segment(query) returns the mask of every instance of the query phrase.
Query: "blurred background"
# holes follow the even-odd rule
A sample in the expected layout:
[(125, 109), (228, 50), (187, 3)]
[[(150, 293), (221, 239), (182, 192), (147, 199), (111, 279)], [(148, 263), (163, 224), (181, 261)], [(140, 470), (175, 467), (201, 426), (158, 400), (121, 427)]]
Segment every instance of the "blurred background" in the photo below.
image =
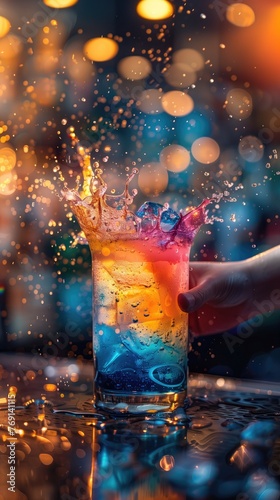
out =
[[(126, 176), (136, 166), (140, 171), (134, 182), (139, 192), (132, 208), (136, 208), (147, 199), (160, 203), (168, 202), (175, 211), (196, 205), (208, 196), (224, 195), (210, 210), (215, 221), (201, 229), (192, 247), (192, 259), (226, 261), (246, 259), (280, 243), (279, 197), (280, 193), (280, 64), (280, 6), (277, 0), (236, 2), (224, 0), (169, 1), (165, 0), (109, 0), (105, 2), (80, 0), (1, 0), (0, 5), (0, 244), (1, 248), (0, 291), (1, 314), (0, 351), (27, 352), (74, 358), (78, 360), (91, 359), (91, 261), (88, 245), (76, 242), (79, 228), (68, 205), (59, 195), (65, 181), (73, 188), (82, 171), (81, 147), (90, 154), (92, 165), (100, 166), (111, 191), (122, 192)], [(265, 315), (261, 312), (254, 322), (241, 324), (236, 330), (194, 340), (190, 354), (190, 371), (280, 381), (280, 316), (278, 311)]]

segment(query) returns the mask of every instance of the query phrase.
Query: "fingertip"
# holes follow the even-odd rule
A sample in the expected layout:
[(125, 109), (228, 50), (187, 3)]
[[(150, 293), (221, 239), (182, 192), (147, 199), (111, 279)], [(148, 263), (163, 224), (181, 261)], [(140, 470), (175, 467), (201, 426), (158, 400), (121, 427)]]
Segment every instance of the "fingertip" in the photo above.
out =
[(185, 299), (184, 294), (180, 293), (178, 296), (177, 301), (180, 308), (184, 311), (185, 311)]
[(182, 311), (186, 312), (190, 312), (194, 304), (194, 299), (192, 295), (188, 294), (180, 293), (178, 296), (178, 304)]

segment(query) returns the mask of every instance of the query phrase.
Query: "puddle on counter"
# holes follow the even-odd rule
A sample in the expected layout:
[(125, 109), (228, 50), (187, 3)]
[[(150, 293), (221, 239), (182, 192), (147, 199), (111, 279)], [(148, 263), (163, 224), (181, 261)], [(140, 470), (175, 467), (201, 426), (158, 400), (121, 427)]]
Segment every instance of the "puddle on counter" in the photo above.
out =
[[(87, 394), (65, 393), (63, 401), (56, 395), (52, 398), (40, 397), (23, 401), (21, 405), (16, 407), (16, 451), (18, 476), (17, 489), (28, 496), (28, 490), (41, 481), (42, 492), (52, 488), (54, 498), (105, 500), (112, 489), (117, 500), (130, 500), (136, 492), (142, 491), (144, 481), (146, 488), (159, 487), (164, 484), (171, 498), (181, 500), (186, 493), (190, 499), (237, 499), (241, 498), (261, 500), (279, 498), (280, 486), (280, 398), (276, 396), (262, 396), (246, 393), (212, 393), (209, 397), (198, 390), (191, 399), (185, 419), (180, 411), (177, 415), (157, 414), (158, 419), (138, 416), (115, 418), (93, 411), (92, 403)], [(9, 428), (2, 423), (0, 429), (0, 462), (7, 467)], [(0, 413), (1, 423), (7, 419), (7, 409), (3, 404)], [(65, 490), (68, 496), (63, 497)]]

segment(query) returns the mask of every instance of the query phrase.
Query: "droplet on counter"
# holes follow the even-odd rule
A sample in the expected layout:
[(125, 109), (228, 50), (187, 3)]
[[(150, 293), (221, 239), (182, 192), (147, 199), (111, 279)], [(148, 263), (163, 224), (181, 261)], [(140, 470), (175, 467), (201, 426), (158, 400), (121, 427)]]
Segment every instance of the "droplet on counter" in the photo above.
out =
[(201, 417), (192, 419), (190, 425), (190, 429), (202, 429), (208, 427), (210, 427), (212, 424), (213, 423), (209, 420), (205, 418)]
[(171, 455), (164, 455), (161, 459), (159, 463), (160, 467), (165, 471), (169, 471), (173, 468), (175, 464), (175, 460), (173, 456)]

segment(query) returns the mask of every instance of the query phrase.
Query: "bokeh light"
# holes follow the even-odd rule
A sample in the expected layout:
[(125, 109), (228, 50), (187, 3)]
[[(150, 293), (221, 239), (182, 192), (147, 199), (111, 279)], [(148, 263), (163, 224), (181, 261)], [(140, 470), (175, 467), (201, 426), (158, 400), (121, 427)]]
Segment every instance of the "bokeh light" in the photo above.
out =
[(205, 62), (204, 64), (204, 59), (203, 57), (197, 50), (189, 48), (183, 48), (174, 52), (173, 57), (173, 63), (184, 64), (188, 69), (189, 67), (189, 71), (198, 71), (203, 69)]
[(160, 156), (160, 163), (168, 170), (172, 172), (181, 172), (185, 170), (188, 166), (191, 158), (188, 150), (182, 146), (174, 144), (166, 147), (161, 151)]
[(69, 57), (67, 65), (67, 71), (71, 79), (77, 82), (87, 82), (91, 80), (95, 75), (95, 68), (89, 61), (85, 60), (81, 54), (77, 53)]
[(169, 1), (165, 0), (141, 0), (138, 4), (136, 9), (139, 16), (149, 20), (157, 20), (164, 19), (168, 18), (172, 16), (174, 11), (173, 5)]
[(96, 73), (96, 68), (95, 64), (84, 57), (83, 51), (83, 47), (78, 39), (74, 38), (74, 40), (72, 40), (64, 47), (63, 60), (68, 74), (72, 80), (79, 82), (88, 82), (92, 80)]
[(103, 37), (96, 37), (98, 38), (93, 38), (89, 40), (85, 43), (83, 51), (85, 56), (89, 59), (96, 62), (102, 62), (107, 61), (115, 57), (119, 51), (119, 47), (116, 41), (109, 38)]
[(25, 145), (21, 148), (18, 148), (17, 153), (17, 164), (18, 172), (22, 175), (27, 175), (31, 173), (35, 168), (37, 164), (37, 156), (33, 148), (31, 148), (27, 145)]
[(226, 13), (226, 17), (229, 22), (236, 26), (241, 27), (248, 27), (252, 25), (255, 21), (255, 15), (253, 9), (248, 5), (244, 3), (234, 3), (227, 6)]
[(38, 456), (40, 462), (46, 466), (51, 465), (53, 463), (54, 459), (52, 455), (47, 453), (40, 453)]
[(6, 17), (2, 16), (0, 16), (0, 38), (1, 38), (7, 35), (11, 27), (11, 23), (10, 22)]
[(58, 9), (61, 8), (65, 8), (70, 7), (74, 5), (79, 1), (77, 0), (43, 0), (46, 6)]
[(3, 174), (0, 174), (0, 195), (3, 196), (9, 196), (15, 192), (16, 191), (17, 183), (17, 174), (16, 174), (11, 171)]
[(189, 95), (184, 92), (178, 91), (169, 91), (164, 94), (162, 98), (162, 106), (165, 112), (173, 116), (178, 116), (176, 117), (184, 116), (188, 114), (193, 110), (194, 106), (194, 101)]
[(0, 174), (7, 172), (8, 172), (14, 168), (16, 164), (16, 153), (13, 148), (12, 148), (7, 145), (3, 147), (0, 147)]
[(191, 148), (191, 152), (195, 159), (199, 162), (205, 164), (209, 164), (215, 162), (218, 158), (220, 154), (220, 147), (216, 141), (209, 137), (202, 137), (194, 141)]
[(34, 92), (32, 95), (34, 99), (40, 104), (44, 106), (50, 106), (56, 101), (58, 92), (56, 79), (52, 77), (49, 78), (47, 77), (38, 78), (36, 83)]
[(145, 90), (141, 92), (140, 96), (137, 102), (137, 106), (138, 106), (140, 110), (148, 114), (157, 114), (163, 112), (162, 104), (161, 102), (163, 93), (158, 89), (148, 89), (150, 90)]
[(190, 86), (190, 85), (194, 84), (197, 78), (196, 72), (191, 70), (190, 66), (188, 64), (180, 63), (174, 63), (168, 68), (164, 74), (164, 77), (167, 83), (172, 86), (178, 88), (185, 88)]
[(124, 78), (131, 80), (140, 80), (146, 78), (150, 73), (152, 69), (152, 66), (149, 60), (141, 56), (129, 56), (124, 58), (119, 62), (118, 67), (118, 71), (120, 75)]
[(227, 94), (225, 104), (225, 108), (230, 117), (241, 120), (247, 119), (252, 113), (253, 105), (251, 96), (248, 92), (243, 89), (239, 88), (235, 88), (230, 90)]
[(150, 197), (156, 197), (165, 190), (168, 184), (168, 174), (166, 169), (161, 163), (157, 162), (151, 162), (142, 166), (139, 172), (138, 181), (138, 185), (142, 193)]
[(221, 51), (222, 62), (234, 67), (239, 77), (242, 73), (242, 80), (249, 82), (252, 88), (256, 86), (264, 90), (268, 90), (272, 88), (278, 88), (280, 84), (280, 72), (278, 64), (279, 57), (280, 35), (279, 25), (280, 21), (280, 7), (279, 3), (272, 0), (268, 3), (250, 2), (254, 9), (256, 20), (254, 24), (248, 28), (231, 29), (225, 30), (224, 42), (226, 45), (226, 50)]
[(17, 36), (13, 34), (9, 34), (7, 35), (1, 39), (1, 59), (8, 60), (6, 59), (11, 59), (18, 56), (22, 50), (23, 45), (21, 39)]
[(249, 135), (244, 137), (243, 137), (239, 143), (238, 147), (238, 151), (241, 157), (246, 160), (246, 161), (251, 163), (256, 162), (262, 159), (264, 152), (264, 147), (260, 139), (254, 136)]

